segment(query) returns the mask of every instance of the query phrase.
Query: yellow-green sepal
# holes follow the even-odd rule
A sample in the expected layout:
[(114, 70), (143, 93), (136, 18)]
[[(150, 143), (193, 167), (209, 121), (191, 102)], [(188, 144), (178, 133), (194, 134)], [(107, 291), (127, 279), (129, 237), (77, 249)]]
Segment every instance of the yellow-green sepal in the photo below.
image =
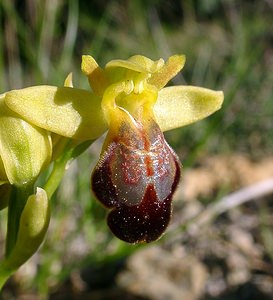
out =
[(111, 82), (119, 81), (129, 79), (137, 79), (136, 75), (140, 79), (147, 79), (147, 83), (153, 86), (159, 90), (163, 88), (183, 67), (185, 63), (185, 55), (174, 55), (169, 58), (165, 64), (164, 60), (162, 58), (156, 61), (154, 61), (144, 56), (140, 55), (136, 55), (131, 57), (127, 60), (113, 60), (106, 64), (105, 70), (109, 78), (111, 78)]
[(154, 112), (155, 118), (162, 131), (165, 131), (188, 125), (204, 118), (210, 115), (221, 108), (224, 98), (223, 91), (215, 91), (204, 88), (192, 86), (176, 86), (174, 87), (166, 87), (159, 91), (158, 95), (158, 99), (154, 106)]
[(84, 90), (68, 87), (39, 86), (18, 90), (14, 90), (6, 93), (5, 100), (6, 105), (12, 110), (20, 115), (24, 119), (37, 126), (60, 135), (82, 141), (96, 139), (106, 131), (107, 127), (101, 108), (101, 99), (93, 93)]
[(0, 154), (8, 181), (17, 186), (21, 186), (36, 179), (42, 169), (49, 164), (51, 157), (51, 139), (48, 131), (31, 124), (22, 119), (19, 115), (10, 110), (6, 105), (4, 101), (4, 96), (0, 100)]
[(112, 60), (106, 64), (106, 69), (111, 68), (122, 68), (132, 70), (141, 73), (153, 73), (155, 72), (164, 65), (164, 60), (160, 59), (156, 61), (154, 61), (144, 56), (140, 55), (136, 55), (131, 57), (127, 60), (122, 60), (120, 59)]

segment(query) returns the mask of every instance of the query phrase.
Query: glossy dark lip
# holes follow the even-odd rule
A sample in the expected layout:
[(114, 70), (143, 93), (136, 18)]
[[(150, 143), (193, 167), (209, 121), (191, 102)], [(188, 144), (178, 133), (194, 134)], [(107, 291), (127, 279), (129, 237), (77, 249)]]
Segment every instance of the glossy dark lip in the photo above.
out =
[(117, 237), (126, 242), (133, 243), (145, 242), (147, 243), (152, 242), (160, 238), (167, 228), (171, 218), (172, 210), (172, 198), (180, 178), (180, 167), (178, 162), (176, 162), (176, 173), (171, 192), (169, 196), (162, 201), (158, 201), (156, 193), (153, 185), (149, 185), (146, 189), (145, 195), (140, 205), (131, 206), (121, 205), (111, 211), (108, 216), (107, 222), (110, 229)]
[(151, 242), (159, 238), (168, 226), (171, 216), (171, 198), (169, 197), (162, 201), (158, 202), (153, 185), (149, 185), (146, 190), (145, 195), (140, 205), (130, 206), (122, 205), (114, 209), (109, 213), (107, 221), (108, 221), (108, 225), (113, 233), (120, 239), (129, 243)]
[[(128, 126), (129, 133), (124, 139), (124, 124), (122, 124), (120, 131), (116, 133), (102, 154), (100, 159), (92, 174), (91, 181), (92, 190), (97, 198), (106, 208), (111, 209), (107, 219), (108, 225), (112, 232), (120, 239), (129, 243), (147, 242), (151, 242), (158, 239), (166, 229), (170, 221), (172, 210), (172, 197), (180, 179), (180, 165), (178, 157), (165, 140), (163, 135), (156, 123), (152, 123), (152, 126), (146, 131), (142, 128), (132, 129)], [(134, 181), (130, 184), (125, 182), (130, 181), (125, 173), (127, 169), (123, 169), (123, 164), (129, 165), (129, 169), (135, 165), (130, 166), (130, 160), (125, 162), (125, 155), (121, 154), (129, 136), (134, 140), (128, 142), (130, 151), (136, 149), (133, 157), (147, 152), (147, 156), (143, 159), (146, 172), (142, 173), (147, 182), (140, 199), (136, 201), (128, 200), (124, 201), (119, 192), (119, 188), (125, 189), (127, 184), (130, 186), (134, 185)], [(167, 169), (167, 173), (157, 173), (157, 170), (162, 171), (160, 165), (155, 165), (158, 169), (154, 169), (153, 163), (148, 155), (151, 148), (156, 154), (156, 148), (151, 147), (158, 147), (159, 154), (163, 148), (163, 162), (171, 164)], [(157, 193), (156, 182), (159, 178), (164, 181), (169, 179), (169, 188), (159, 197)], [(117, 187), (114, 176), (121, 176), (121, 181), (122, 186)], [(117, 168), (115, 174), (113, 174), (112, 167), (118, 156), (119, 158)], [(134, 131), (140, 137), (140, 145), (144, 148), (137, 148), (138, 144), (134, 136)], [(157, 160), (162, 160), (160, 154)]]

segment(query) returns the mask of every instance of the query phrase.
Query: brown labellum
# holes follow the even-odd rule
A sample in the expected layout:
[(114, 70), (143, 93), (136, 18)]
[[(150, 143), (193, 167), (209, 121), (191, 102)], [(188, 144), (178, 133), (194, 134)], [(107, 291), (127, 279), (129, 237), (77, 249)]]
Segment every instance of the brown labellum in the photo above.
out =
[(158, 125), (150, 119), (148, 128), (144, 128), (141, 123), (133, 122), (122, 122), (116, 133), (109, 132), (108, 145), (105, 148), (98, 163), (93, 172), (91, 180), (92, 188), (96, 196), (101, 203), (112, 211), (108, 214), (108, 224), (113, 233), (120, 239), (130, 243), (145, 242), (150, 242), (159, 238), (165, 230), (168, 225), (171, 214), (171, 202), (173, 194), (178, 184), (180, 176), (180, 164), (177, 156), (167, 143)]

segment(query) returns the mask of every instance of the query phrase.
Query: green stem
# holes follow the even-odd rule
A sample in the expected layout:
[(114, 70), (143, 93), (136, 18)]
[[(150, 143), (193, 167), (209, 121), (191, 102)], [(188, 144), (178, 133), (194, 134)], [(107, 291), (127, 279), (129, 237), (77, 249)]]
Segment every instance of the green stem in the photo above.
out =
[[(33, 183), (29, 183), (19, 187), (13, 185), (8, 208), (8, 222), (7, 227), (6, 248), (6, 252), (5, 254), (6, 258), (9, 256), (16, 243), (20, 220), (21, 215), (28, 198), (33, 192)], [(5, 260), (0, 263), (0, 291), (3, 286), (8, 279), (14, 272), (15, 270), (9, 268), (6, 264)]]
[(47, 193), (48, 197), (48, 199), (51, 199), (52, 196), (58, 187), (62, 179), (66, 169), (66, 166), (69, 160), (70, 160), (72, 148), (69, 152), (68, 150), (65, 155), (55, 161), (54, 164), (53, 169), (45, 185), (44, 184), (44, 189)]
[(11, 270), (7, 268), (6, 269), (5, 262), (0, 262), (0, 291), (1, 291), (4, 285), (9, 278), (13, 273), (13, 270)]
[(6, 243), (6, 257), (9, 255), (13, 248), (16, 242), (19, 225), (21, 214), (27, 201), (28, 197), (32, 194), (33, 194), (33, 183), (29, 183), (27, 184), (19, 187), (15, 186), (12, 187), (12, 190), (9, 203), (8, 212), (7, 236)]
[(94, 141), (87, 141), (82, 143), (75, 147), (69, 142), (68, 143), (66, 147), (63, 155), (54, 162), (53, 170), (52, 171), (45, 185), (44, 184), (44, 189), (47, 193), (48, 197), (48, 199), (50, 199), (58, 187), (62, 179), (67, 168), (67, 164), (74, 159), (84, 152), (92, 143)]

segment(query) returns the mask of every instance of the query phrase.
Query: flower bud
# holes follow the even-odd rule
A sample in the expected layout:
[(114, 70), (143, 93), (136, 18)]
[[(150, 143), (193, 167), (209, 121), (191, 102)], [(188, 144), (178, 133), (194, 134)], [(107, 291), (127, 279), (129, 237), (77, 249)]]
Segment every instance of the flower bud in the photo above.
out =
[[(47, 131), (30, 124), (25, 121), (18, 115), (9, 109), (5, 104), (3, 95), (0, 99), (0, 155), (5, 171), (5, 173), (9, 182), (18, 186), (22, 186), (24, 184), (35, 180), (45, 166), (49, 164), (51, 156), (51, 139)], [(0, 176), (3, 172), (3, 169), (0, 163)]]
[(4, 268), (10, 271), (15, 270), (28, 260), (37, 250), (41, 244), (43, 240), (49, 224), (50, 215), (50, 211), (49, 204), (46, 192), (42, 188), (37, 188), (36, 194), (29, 196), (25, 206), (21, 215), (18, 233), (16, 243), (14, 247), (8, 257), (4, 260), (3, 265)]

